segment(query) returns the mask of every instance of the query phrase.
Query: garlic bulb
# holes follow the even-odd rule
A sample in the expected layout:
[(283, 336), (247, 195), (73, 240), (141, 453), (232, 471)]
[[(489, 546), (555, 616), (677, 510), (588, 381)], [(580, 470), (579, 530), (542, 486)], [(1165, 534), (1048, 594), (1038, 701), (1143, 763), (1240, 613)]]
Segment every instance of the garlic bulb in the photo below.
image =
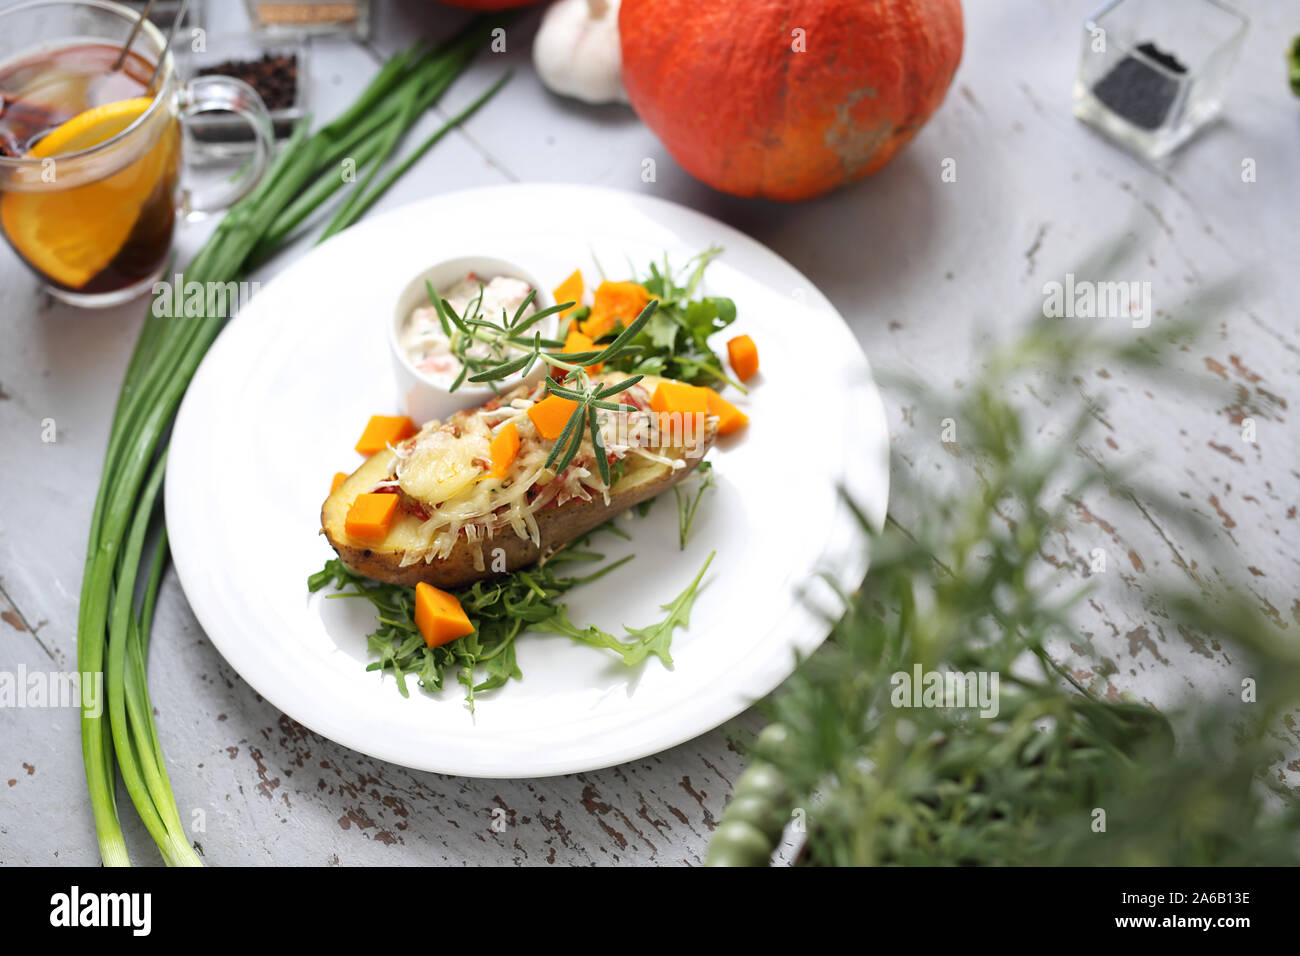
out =
[(534, 65), (541, 80), (553, 92), (591, 103), (627, 102), (621, 80), (621, 54), (618, 30), (619, 0), (558, 0), (545, 11), (533, 48)]

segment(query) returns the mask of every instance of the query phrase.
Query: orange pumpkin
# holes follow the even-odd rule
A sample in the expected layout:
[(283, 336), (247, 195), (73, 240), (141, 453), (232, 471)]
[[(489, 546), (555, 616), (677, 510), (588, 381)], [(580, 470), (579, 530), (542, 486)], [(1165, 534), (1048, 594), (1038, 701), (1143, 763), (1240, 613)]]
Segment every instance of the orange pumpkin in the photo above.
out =
[(625, 89), (635, 110), (688, 172), (717, 189), (740, 196), (792, 200), (814, 197), (880, 169), (908, 142), (942, 102), (960, 60), (964, 33), (960, 0), (749, 0), (743, 3), (702, 3), (697, 0), (623, 0), (619, 20)]

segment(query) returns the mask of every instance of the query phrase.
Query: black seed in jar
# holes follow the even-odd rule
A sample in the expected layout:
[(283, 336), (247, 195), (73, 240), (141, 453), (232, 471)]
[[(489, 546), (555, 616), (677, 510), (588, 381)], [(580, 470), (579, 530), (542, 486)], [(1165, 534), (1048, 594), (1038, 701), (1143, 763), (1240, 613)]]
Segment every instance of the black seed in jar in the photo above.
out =
[(293, 54), (266, 53), (259, 58), (246, 60), (232, 59), (197, 71), (197, 75), (220, 75), (232, 77), (246, 82), (258, 92), (270, 111), (291, 109), (295, 104), (297, 89), (297, 57)]
[[(1140, 58), (1127, 55), (1093, 87), (1094, 96), (1112, 111), (1142, 129), (1153, 130), (1164, 124), (1178, 94), (1178, 82)], [(1174, 73), (1186, 73), (1186, 67), (1171, 54), (1161, 51), (1150, 41), (1136, 47), (1142, 54)]]

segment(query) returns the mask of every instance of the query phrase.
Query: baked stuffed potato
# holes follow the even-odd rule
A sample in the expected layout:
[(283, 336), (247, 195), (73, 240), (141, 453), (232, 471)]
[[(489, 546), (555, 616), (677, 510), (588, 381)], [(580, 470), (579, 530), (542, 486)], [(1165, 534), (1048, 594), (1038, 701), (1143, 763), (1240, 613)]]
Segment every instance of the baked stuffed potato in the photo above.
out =
[[(440, 588), (453, 588), (533, 564), (621, 512), (674, 486), (696, 468), (717, 436), (717, 417), (698, 415), (693, 423), (682, 416), (661, 431), (651, 400), (660, 385), (678, 383), (648, 375), (616, 398), (634, 411), (598, 411), (598, 422), (612, 473), (609, 488), (602, 479), (589, 433), (572, 461), (558, 476), (543, 466), (555, 440), (547, 438), (538, 407), (544, 397), (544, 383), (522, 386), (480, 407), (459, 412), (442, 422), (430, 421), (414, 436), (372, 455), (325, 500), (321, 515), (322, 531), (347, 567), (374, 580), (409, 586), (422, 581)], [(348, 515), (359, 495), (391, 492), (398, 501), (382, 539), (349, 534)], [(500, 467), (497, 441), (512, 425), (518, 438), (507, 468)], [(609, 383), (626, 376), (616, 374), (595, 377)]]

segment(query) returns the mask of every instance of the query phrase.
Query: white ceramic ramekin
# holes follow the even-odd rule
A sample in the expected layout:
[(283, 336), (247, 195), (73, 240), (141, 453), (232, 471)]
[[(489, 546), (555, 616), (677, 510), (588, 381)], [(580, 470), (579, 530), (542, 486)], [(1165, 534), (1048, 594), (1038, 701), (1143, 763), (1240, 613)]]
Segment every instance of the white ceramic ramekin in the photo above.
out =
[[(483, 404), (496, 394), (490, 386), (464, 383), (454, 393), (419, 371), (399, 345), (399, 330), (415, 308), (429, 304), (426, 281), (441, 294), (471, 273), (488, 280), (501, 276), (520, 279), (537, 290), (532, 303), (540, 310), (552, 305), (550, 295), (533, 276), (514, 263), (488, 256), (466, 256), (438, 263), (414, 277), (399, 296), (390, 319), (388, 336), (395, 369), (400, 404), (417, 424), (444, 418), (458, 410)], [(549, 315), (528, 331), (540, 331), (543, 338), (554, 338), (558, 323), (557, 316)], [(516, 376), (496, 383), (498, 391), (503, 392), (521, 383), (523, 379)], [(527, 377), (530, 382), (539, 380), (545, 372), (545, 364), (539, 361)]]

